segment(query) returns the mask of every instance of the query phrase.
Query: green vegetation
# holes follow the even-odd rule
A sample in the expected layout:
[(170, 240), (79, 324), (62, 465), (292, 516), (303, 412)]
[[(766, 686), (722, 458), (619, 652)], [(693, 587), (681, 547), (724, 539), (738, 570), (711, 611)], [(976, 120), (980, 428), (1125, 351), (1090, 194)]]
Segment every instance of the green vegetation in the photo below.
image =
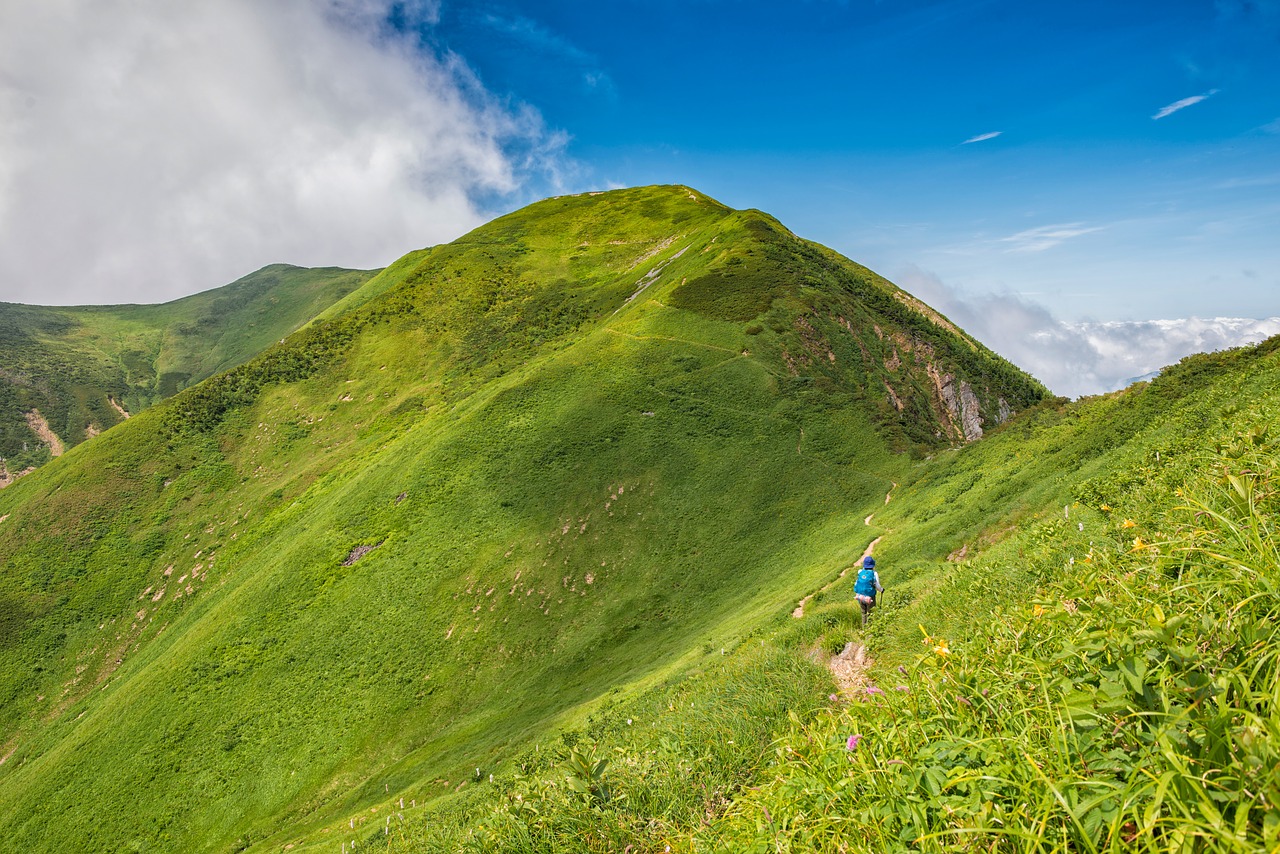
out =
[(309, 269), (274, 264), (229, 285), (160, 305), (47, 307), (2, 303), (0, 312), (0, 461), (11, 474), (46, 463), (51, 456), (49, 439), (38, 434), (28, 421), (28, 412), (37, 411), (64, 447), (71, 447), (151, 405), (195, 383), (244, 362), (291, 333), (337, 301), (359, 301), (377, 293), (384, 282), (396, 281), (391, 271), (370, 280), (376, 271), (356, 271), (333, 268)]
[[(403, 261), (303, 331), (71, 451), (0, 493), (0, 834), (27, 850), (303, 850), (624, 851), (951, 849), (970, 840), (988, 850), (1124, 848), (1140, 832), (1164, 849), (1213, 828), (1243, 851), (1272, 832), (1275, 656), (1270, 470), (1279, 374), (1271, 346), (1187, 360), (1152, 385), (1068, 405), (869, 271), (794, 236), (762, 213), (733, 211), (685, 187), (659, 187), (547, 200)], [(876, 538), (888, 595), (864, 633), (843, 570)], [(860, 700), (841, 699), (824, 660), (850, 641), (867, 644), (875, 660)], [(959, 388), (969, 389), (988, 436), (960, 449)], [(1218, 522), (1176, 510), (1194, 497)], [(1238, 588), (1270, 578), (1244, 606)], [(1209, 631), (1211, 656), (1187, 653)], [(1022, 413), (999, 427), (1003, 407)]]
[[(577, 797), (568, 783), (565, 755), (532, 784), (519, 774), (498, 783), (502, 796), (416, 824), (409, 820), (387, 837), (392, 850), (607, 851), (629, 843), (643, 850), (742, 852), (880, 850), (1258, 851), (1273, 848), (1280, 832), (1280, 771), (1276, 625), (1280, 610), (1275, 532), (1280, 338), (1254, 348), (1188, 358), (1150, 385), (1072, 405), (1051, 402), (983, 442), (919, 465), (875, 518), (889, 593), (867, 632), (859, 633), (850, 600), (852, 577), (840, 582), (793, 626), (761, 625), (762, 647), (743, 642), (715, 670), (737, 692), (759, 683), (785, 702), (771, 713), (746, 697), (728, 700), (701, 675), (662, 689), (611, 714), (647, 722), (623, 735), (605, 731), (589, 750), (612, 760), (611, 799), (600, 804)], [(851, 638), (869, 645), (876, 658), (863, 683), (839, 701), (815, 703), (812, 683), (794, 695), (795, 668)], [(746, 719), (769, 722), (773, 738), (742, 738), (737, 764), (704, 760), (726, 732)], [(691, 725), (678, 714), (654, 714), (682, 689), (711, 702), (719, 719)], [(739, 774), (709, 793), (659, 769), (697, 767), (698, 777), (732, 766)], [(694, 799), (671, 821), (671, 804)]]

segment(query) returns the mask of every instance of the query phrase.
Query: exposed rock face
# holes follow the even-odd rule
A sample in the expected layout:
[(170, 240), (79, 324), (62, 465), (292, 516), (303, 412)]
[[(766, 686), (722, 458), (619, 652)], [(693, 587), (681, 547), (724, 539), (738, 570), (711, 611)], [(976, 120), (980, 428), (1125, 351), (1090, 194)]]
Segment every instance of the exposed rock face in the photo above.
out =
[[(964, 380), (957, 381), (953, 374), (941, 372), (934, 362), (926, 365), (926, 371), (932, 382), (935, 393), (935, 406), (950, 438), (970, 442), (982, 438), (984, 433), (983, 426), (989, 420), (983, 415), (981, 402), (970, 383)], [(1011, 416), (1012, 411), (1004, 399), (1000, 398), (997, 412), (993, 420), (997, 424), (1002, 423)]]
[[(995, 396), (974, 377), (959, 379), (955, 372), (944, 367), (933, 344), (909, 332), (885, 328), (878, 323), (869, 324), (870, 330), (884, 345), (883, 352), (874, 358), (853, 323), (844, 315), (832, 315), (828, 318), (851, 335), (857, 343), (866, 363), (877, 361), (884, 371), (880, 378), (889, 404), (899, 413), (906, 411), (914, 388), (927, 394), (937, 428), (934, 436), (952, 442), (970, 442), (982, 438), (985, 427), (1005, 423), (1014, 413), (1013, 408), (1003, 396)], [(952, 331), (954, 327), (922, 303), (908, 296), (898, 298), (907, 302), (942, 328)], [(819, 352), (812, 345), (813, 326), (806, 323), (796, 329), (811, 336), (805, 340), (806, 348), (816, 356)], [(797, 364), (784, 350), (783, 356), (793, 375), (797, 373)], [(975, 347), (971, 340), (962, 335), (965, 345)], [(805, 367), (813, 363), (810, 359), (803, 359)]]
[(979, 401), (968, 382), (960, 381), (960, 411), (959, 416), (962, 433), (966, 441), (973, 441), (982, 437), (983, 433), (982, 426), (983, 420), (981, 416)]

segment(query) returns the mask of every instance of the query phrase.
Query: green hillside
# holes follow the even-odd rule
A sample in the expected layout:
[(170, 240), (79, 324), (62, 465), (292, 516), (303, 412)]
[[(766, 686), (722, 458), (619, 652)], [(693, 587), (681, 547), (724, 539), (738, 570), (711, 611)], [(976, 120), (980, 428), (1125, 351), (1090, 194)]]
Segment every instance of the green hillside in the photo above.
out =
[(660, 187), (546, 200), (399, 265), (381, 293), (81, 445), (0, 493), (0, 610), (6, 646), (0, 684), (0, 832), (24, 850), (261, 850), (307, 839), (329, 846), (344, 833), (368, 833), (392, 800), (412, 811), (485, 791), (527, 748), (623, 698), (638, 696), (735, 646), (862, 552), (869, 537), (863, 519), (923, 456), (973, 437), (1044, 398), (1043, 388), (874, 273), (794, 235), (763, 213), (731, 210), (685, 187)]
[(801, 619), (779, 610), (684, 677), (620, 700), (569, 737), (542, 739), (509, 775), (424, 816), (394, 817), (384, 837), (390, 851), (543, 851), (807, 852), (882, 851), (1275, 851), (1280, 843), (1280, 562), (1276, 526), (1280, 455), (1280, 341), (1279, 337), (1252, 348), (1187, 358), (1150, 384), (1072, 404), (1047, 400), (983, 441), (913, 466), (866, 523), (888, 589), (869, 628), (860, 628), (849, 575), (815, 582)]
[(274, 264), (223, 287), (160, 305), (49, 307), (0, 303), (0, 484), (75, 445), (189, 385), (240, 364), (292, 332), (346, 296), (355, 299), (366, 283), (376, 291), (375, 271), (357, 271), (334, 268), (308, 269)]
[[(1280, 342), (1184, 360), (1150, 384), (1068, 404), (890, 283), (755, 211), (735, 211), (683, 186), (547, 199), (441, 247), (407, 256), (282, 343), (151, 408), (0, 491), (0, 831), (19, 851), (340, 850), (568, 852), (1045, 851), (1270, 851), (1280, 844), (1280, 602), (1275, 539)], [(846, 569), (872, 548), (888, 589), (869, 627), (860, 626)]]

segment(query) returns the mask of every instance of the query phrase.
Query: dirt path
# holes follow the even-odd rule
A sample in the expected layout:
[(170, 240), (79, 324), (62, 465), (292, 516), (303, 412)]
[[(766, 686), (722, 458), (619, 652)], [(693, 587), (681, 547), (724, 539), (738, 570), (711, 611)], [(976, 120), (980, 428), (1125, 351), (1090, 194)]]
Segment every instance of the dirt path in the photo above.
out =
[[(849, 641), (839, 653), (827, 655), (820, 645), (811, 650), (810, 658), (816, 662), (824, 665), (830, 670), (838, 688), (841, 697), (847, 700), (852, 699), (864, 691), (868, 683), (866, 674), (873, 662), (865, 645), (859, 642)], [(806, 605), (816, 593), (802, 598), (792, 613), (793, 618), (803, 618)], [(868, 544), (863, 554), (863, 558), (871, 556), (882, 537), (877, 537)], [(837, 579), (820, 588), (819, 592), (825, 592), (847, 575), (848, 566), (840, 572)], [(894, 482), (885, 497), (885, 505), (889, 503), (898, 483)], [(870, 525), (874, 514), (870, 514), (863, 520), (866, 525)]]
[(113, 409), (124, 419), (127, 419), (131, 417), (129, 413), (125, 410), (121, 404), (116, 401), (113, 397), (108, 396), (108, 402)]
[(867, 684), (866, 673), (873, 663), (865, 645), (850, 641), (839, 654), (832, 655), (826, 666), (830, 669), (842, 695), (847, 699), (863, 692)]
[[(822, 593), (828, 590), (840, 579), (844, 578), (847, 574), (849, 567), (842, 569), (837, 578), (824, 586), (814, 593), (806, 596), (799, 601), (797, 608), (793, 610), (792, 615), (796, 619), (804, 617), (804, 606), (818, 593)], [(864, 558), (872, 555), (875, 547), (883, 537), (877, 537), (868, 544), (862, 556)], [(860, 564), (861, 558), (858, 563)]]
[[(826, 592), (840, 579), (844, 578), (848, 571), (848, 567), (842, 569), (837, 579), (824, 586), (817, 591), (802, 598), (792, 613), (792, 618), (803, 618), (805, 605), (818, 593)], [(863, 554), (863, 558), (873, 555), (874, 549), (883, 537), (878, 537), (870, 542)], [(885, 505), (889, 503), (893, 492), (898, 486), (898, 482), (891, 482), (892, 486), (885, 496)], [(869, 514), (864, 520), (865, 524), (869, 526), (874, 514)], [(803, 429), (800, 434), (803, 440)]]

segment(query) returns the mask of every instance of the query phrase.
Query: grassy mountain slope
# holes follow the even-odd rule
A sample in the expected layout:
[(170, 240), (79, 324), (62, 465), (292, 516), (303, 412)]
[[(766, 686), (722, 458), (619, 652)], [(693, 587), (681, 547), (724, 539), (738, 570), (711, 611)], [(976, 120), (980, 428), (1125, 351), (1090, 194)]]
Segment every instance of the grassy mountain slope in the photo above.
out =
[[(1150, 384), (1072, 404), (1049, 400), (983, 441), (915, 465), (864, 529), (883, 538), (875, 549), (888, 590), (870, 627), (858, 629), (849, 576), (823, 587), (799, 621), (780, 616), (706, 666), (705, 673), (619, 704), (575, 746), (544, 741), (525, 768), (448, 810), (391, 824), (390, 850), (549, 851), (671, 850), (676, 851), (1270, 851), (1280, 842), (1280, 560), (1275, 525), (1280, 456), (1275, 427), (1280, 409), (1280, 338), (1255, 347), (1187, 358)], [(813, 683), (827, 655), (851, 641), (866, 645), (875, 661), (842, 696), (816, 702)], [(582, 757), (609, 759), (603, 774), (593, 778)], [(708, 787), (691, 786), (687, 770), (696, 768)], [(817, 690), (835, 691), (828, 674)]]
[[(782, 823), (813, 811), (825, 799), (830, 818), (800, 823), (768, 844), (835, 852), (850, 844), (884, 851), (911, 841), (924, 851), (973, 846), (988, 850), (1263, 851), (1280, 845), (1280, 650), (1280, 558), (1275, 531), (1276, 487), (1280, 464), (1275, 426), (1280, 407), (1280, 338), (1253, 348), (1186, 359), (1152, 383), (1117, 395), (1044, 411), (998, 436), (926, 471), (883, 517), (894, 532), (885, 556), (896, 556), (906, 571), (885, 618), (865, 637), (882, 659), (873, 679), (886, 690), (792, 728), (783, 737), (791, 752), (769, 782), (731, 810), (722, 826), (694, 836), (699, 850), (748, 850), (760, 840), (757, 821), (766, 811)], [(845, 740), (856, 732), (867, 742), (850, 751)]]
[[(48, 307), (0, 303), (0, 458), (10, 475), (45, 463), (55, 451), (72, 446), (190, 385), (241, 363), (292, 332), (342, 298), (357, 292), (376, 272), (272, 265), (223, 287), (160, 305)], [(32, 417), (33, 410), (47, 426)]]
[(794, 236), (759, 211), (734, 211), (684, 187), (660, 187), (543, 201), (400, 265), (403, 281), (71, 451), (0, 494), (0, 613), (6, 646), (0, 678), (0, 833), (31, 850), (127, 848), (154, 850), (272, 847), (302, 836), (332, 841), (401, 797), (412, 807), (502, 772), (534, 738), (678, 674), (745, 636), (861, 552), (868, 538), (863, 518), (919, 455), (948, 446), (1044, 398), (1041, 386), (866, 269)]

